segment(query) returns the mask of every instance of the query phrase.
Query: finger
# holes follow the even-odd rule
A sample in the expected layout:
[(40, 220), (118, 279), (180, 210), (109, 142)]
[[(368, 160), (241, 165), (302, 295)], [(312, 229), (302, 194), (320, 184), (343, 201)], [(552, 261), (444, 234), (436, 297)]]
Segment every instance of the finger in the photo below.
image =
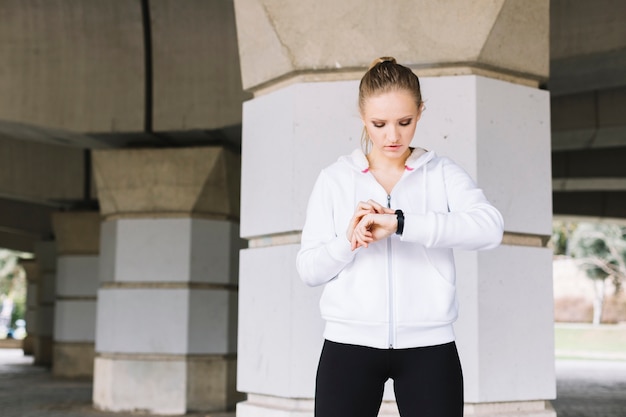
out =
[(356, 237), (358, 243), (361, 244), (366, 245), (370, 243), (374, 240), (372, 233), (366, 230), (360, 230), (359, 232), (355, 233), (355, 237)]
[(356, 209), (359, 210), (370, 210), (371, 208), (371, 206), (369, 202), (360, 201), (357, 205)]
[(370, 214), (370, 212), (368, 211), (363, 210), (356, 212), (350, 222), (347, 231), (347, 236), (351, 236), (353, 232), (356, 228), (357, 226), (362, 220), (365, 215)]
[(386, 208), (382, 205), (375, 201), (370, 199), (367, 203), (371, 207), (374, 212), (379, 213), (383, 213)]
[(357, 247), (363, 244), (364, 243), (364, 239), (362, 230), (356, 228), (353, 234), (353, 239)]

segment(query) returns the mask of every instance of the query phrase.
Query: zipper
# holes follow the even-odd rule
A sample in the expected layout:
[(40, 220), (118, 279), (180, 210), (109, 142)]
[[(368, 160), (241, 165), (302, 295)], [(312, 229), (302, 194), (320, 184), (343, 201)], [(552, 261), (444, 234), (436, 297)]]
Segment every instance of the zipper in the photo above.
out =
[[(387, 240), (388, 271), (388, 287), (389, 297), (388, 301), (389, 311), (389, 324), (388, 345), (389, 349), (394, 349), (394, 313), (393, 292), (394, 288), (393, 281), (392, 254), (392, 242), (390, 236)], [(387, 207), (391, 209), (391, 196), (389, 193), (387, 196)]]

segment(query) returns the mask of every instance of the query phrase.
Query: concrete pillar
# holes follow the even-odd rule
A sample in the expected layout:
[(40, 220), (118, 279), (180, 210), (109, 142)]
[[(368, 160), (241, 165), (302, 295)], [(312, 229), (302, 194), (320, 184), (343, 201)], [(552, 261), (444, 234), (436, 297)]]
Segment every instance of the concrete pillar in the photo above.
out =
[(183, 414), (190, 411), (223, 411), (232, 409), (241, 396), (235, 392), (238, 253), (241, 246), (238, 221), (240, 157), (219, 147), (95, 151), (94, 170), (103, 219), (101, 234), (100, 287), (98, 294), (95, 372), (93, 397), (96, 408), (109, 411), (140, 410), (161, 414)]
[(57, 212), (53, 214), (52, 221), (57, 244), (57, 266), (53, 361), (53, 375), (63, 377), (76, 377), (91, 378), (93, 373), (97, 295), (98, 288), (100, 217), (99, 212), (90, 212)]
[(36, 313), (38, 304), (37, 300), (38, 284), (38, 270), (37, 265), (34, 259), (26, 259), (20, 261), (20, 265), (24, 268), (27, 282), (25, 319), (26, 323), (26, 336), (22, 342), (22, 347), (24, 354), (29, 356), (34, 355), (34, 343), (36, 331)]
[[(306, 288), (299, 280), (294, 266), (308, 198), (319, 170), (358, 146), (362, 127), (357, 106), (358, 81), (375, 57), (392, 55), (419, 74), (427, 109), (419, 123), (413, 144), (453, 158), (473, 176), (505, 217), (506, 231), (504, 245), (490, 252), (457, 252), (458, 287), (461, 309), (456, 331), (465, 378), (466, 415), (546, 417), (555, 415), (548, 401), (555, 397), (552, 313), (551, 253), (546, 244), (551, 228), (549, 93), (538, 88), (548, 77), (548, 3), (541, 1), (515, 2), (451, 1), (444, 6), (427, 1), (369, 2), (339, 2), (293, 3), (264, 0), (235, 1), (244, 88), (255, 93), (255, 97), (244, 104), (243, 125), (241, 236), (249, 240), (249, 248), (241, 252), (238, 389), (249, 397), (237, 406), (237, 417), (312, 417), (315, 373), (321, 347), (323, 324), (319, 316), (318, 301), (321, 289)], [(391, 389), (387, 389), (380, 416), (398, 416)]]
[(38, 274), (36, 295), (37, 299), (37, 304), (35, 312), (35, 328), (33, 341), (34, 361), (35, 365), (52, 366), (53, 335), (55, 307), (54, 309), (56, 278), (56, 242), (52, 241), (41, 241), (36, 243), (34, 251)]

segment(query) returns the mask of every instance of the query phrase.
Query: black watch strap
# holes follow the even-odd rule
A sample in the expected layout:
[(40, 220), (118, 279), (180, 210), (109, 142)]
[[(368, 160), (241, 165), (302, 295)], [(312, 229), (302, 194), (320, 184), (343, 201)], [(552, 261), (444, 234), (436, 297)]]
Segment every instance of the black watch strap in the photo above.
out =
[(403, 232), (404, 226), (404, 214), (402, 210), (398, 209), (394, 211), (397, 217), (397, 227), (396, 234), (401, 236)]

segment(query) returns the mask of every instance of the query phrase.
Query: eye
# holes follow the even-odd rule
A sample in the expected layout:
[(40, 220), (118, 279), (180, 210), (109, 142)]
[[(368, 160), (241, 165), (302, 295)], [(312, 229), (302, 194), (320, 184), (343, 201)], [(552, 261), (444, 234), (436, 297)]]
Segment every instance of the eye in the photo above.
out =
[(385, 126), (385, 123), (377, 122), (372, 122), (373, 126), (377, 128), (381, 128)]
[(413, 119), (407, 119), (409, 120), (404, 120), (400, 122), (400, 125), (403, 126), (407, 126), (411, 124), (412, 120)]

